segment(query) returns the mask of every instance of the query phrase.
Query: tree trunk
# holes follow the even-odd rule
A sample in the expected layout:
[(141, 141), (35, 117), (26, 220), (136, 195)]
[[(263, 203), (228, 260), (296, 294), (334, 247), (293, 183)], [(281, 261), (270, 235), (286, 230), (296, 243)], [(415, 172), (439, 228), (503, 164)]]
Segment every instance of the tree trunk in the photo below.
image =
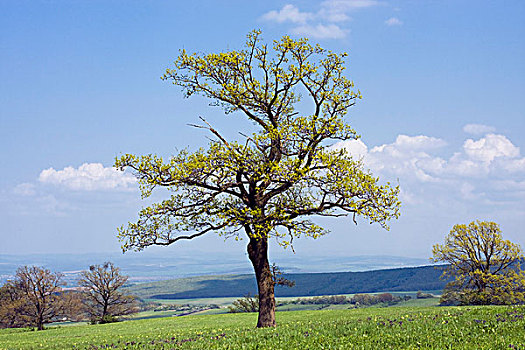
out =
[(36, 322), (37, 330), (43, 330), (44, 328), (44, 322), (43, 312), (44, 314), (43, 308), (44, 306), (39, 303), (41, 302), (38, 302), (36, 306), (37, 310), (36, 318)]
[(44, 325), (43, 318), (40, 314), (37, 320), (37, 330), (42, 330), (44, 329)]
[(268, 258), (268, 241), (266, 237), (263, 237), (258, 239), (251, 238), (247, 248), (250, 261), (251, 261), (255, 272), (257, 282), (259, 299), (259, 311), (257, 327), (276, 327), (275, 316), (275, 305), (274, 284), (271, 273)]

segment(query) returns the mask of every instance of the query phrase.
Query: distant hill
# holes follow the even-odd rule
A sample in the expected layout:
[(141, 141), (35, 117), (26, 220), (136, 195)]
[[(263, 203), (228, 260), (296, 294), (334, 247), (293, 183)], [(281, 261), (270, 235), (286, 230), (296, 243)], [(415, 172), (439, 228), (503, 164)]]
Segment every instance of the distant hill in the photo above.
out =
[[(69, 286), (76, 285), (79, 271), (87, 269), (91, 264), (100, 264), (106, 261), (110, 261), (120, 268), (122, 272), (130, 277), (130, 281), (135, 283), (149, 282), (207, 275), (233, 275), (249, 274), (253, 271), (251, 264), (246, 256), (235, 253), (216, 252), (212, 253), (186, 250), (173, 254), (169, 248), (164, 251), (146, 252), (129, 252), (123, 255), (121, 252), (107, 253), (67, 254), (28, 254), (18, 255), (0, 254), (0, 285), (14, 276), (17, 268), (24, 265), (42, 266), (51, 270), (64, 273), (65, 279)], [(428, 264), (428, 259), (378, 255), (364, 256), (351, 256), (303, 254), (290, 254), (283, 250), (272, 255), (272, 263), (276, 263), (282, 270), (291, 273), (317, 273), (351, 271), (364, 271), (393, 268), (399, 268), (421, 266)]]
[[(386, 291), (392, 291), (442, 290), (447, 282), (440, 279), (442, 272), (443, 266), (422, 266), (422, 267), (390, 269), (358, 272), (308, 273), (297, 273), (283, 274), (286, 278), (296, 282), (293, 288), (277, 286), (276, 291), (276, 297), (329, 295), (379, 292)], [(205, 276), (184, 278), (148, 283), (141, 283), (127, 288), (128, 292), (142, 298), (170, 299), (225, 297), (240, 297), (248, 294), (253, 295), (257, 294), (257, 290), (254, 276), (250, 274), (234, 275)]]

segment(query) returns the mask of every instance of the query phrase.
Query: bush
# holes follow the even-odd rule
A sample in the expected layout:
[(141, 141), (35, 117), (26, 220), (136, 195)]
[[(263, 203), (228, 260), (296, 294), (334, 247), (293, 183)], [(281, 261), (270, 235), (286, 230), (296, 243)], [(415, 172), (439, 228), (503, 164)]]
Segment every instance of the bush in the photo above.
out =
[(119, 322), (120, 321), (117, 317), (110, 315), (106, 315), (100, 319), (96, 319), (96, 318), (91, 319), (90, 324), (94, 325), (95, 324), (103, 324)]
[(255, 297), (251, 297), (250, 295), (246, 295), (244, 298), (238, 299), (232, 303), (232, 305), (228, 307), (229, 311), (228, 310), (229, 313), (248, 312), (257, 312), (259, 309), (258, 305), (259, 303), (259, 299), (257, 294)]
[(425, 299), (434, 298), (434, 295), (427, 293), (421, 292), (423, 291), (418, 291), (416, 295), (416, 298), (419, 299)]
[(369, 305), (383, 304), (392, 305), (397, 303), (401, 301), (410, 299), (410, 297), (404, 296), (395, 296), (390, 293), (383, 293), (381, 294), (357, 294), (353, 296), (350, 300), (351, 304), (360, 305), (371, 306)]

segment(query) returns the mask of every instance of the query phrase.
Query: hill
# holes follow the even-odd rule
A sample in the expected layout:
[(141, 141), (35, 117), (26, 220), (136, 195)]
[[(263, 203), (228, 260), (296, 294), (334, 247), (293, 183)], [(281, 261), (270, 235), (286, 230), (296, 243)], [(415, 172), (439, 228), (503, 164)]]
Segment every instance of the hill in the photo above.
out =
[[(253, 272), (250, 261), (244, 256), (235, 253), (219, 252), (211, 253), (193, 250), (187, 250), (174, 254), (167, 249), (167, 251), (114, 253), (58, 254), (28, 254), (18, 255), (0, 254), (0, 284), (5, 283), (8, 279), (12, 279), (18, 267), (25, 265), (40, 266), (63, 273), (69, 286), (75, 286), (79, 277), (79, 272), (86, 269), (93, 264), (100, 264), (106, 261), (110, 261), (120, 268), (122, 272), (130, 277), (130, 282), (136, 283), (149, 282), (206, 275), (241, 274), (249, 274)], [(288, 273), (311, 273), (353, 271), (364, 271), (393, 268), (421, 266), (428, 263), (428, 259), (393, 256), (358, 256), (322, 255), (308, 254), (306, 260), (305, 255), (293, 254), (284, 251), (275, 253), (272, 261)]]
[[(447, 282), (440, 279), (443, 267), (425, 266), (421, 267), (389, 269), (359, 272), (307, 273), (299, 273), (283, 274), (286, 278), (296, 282), (293, 288), (277, 286), (276, 291), (276, 296), (281, 297), (309, 296), (364, 293), (391, 291), (442, 290)], [(174, 279), (149, 283), (140, 283), (127, 288), (128, 292), (142, 298), (164, 299), (208, 298), (217, 297), (237, 297), (249, 294), (253, 295), (257, 294), (255, 280), (252, 274), (235, 275), (203, 276)]]

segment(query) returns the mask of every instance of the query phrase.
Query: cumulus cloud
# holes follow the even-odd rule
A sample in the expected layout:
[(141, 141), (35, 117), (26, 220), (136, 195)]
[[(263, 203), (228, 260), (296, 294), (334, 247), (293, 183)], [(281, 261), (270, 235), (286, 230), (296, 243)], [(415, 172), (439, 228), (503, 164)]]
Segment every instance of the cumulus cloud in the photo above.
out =
[(313, 38), (318, 38), (337, 39), (342, 38), (346, 36), (347, 31), (342, 29), (338, 25), (334, 24), (322, 25), (324, 24), (318, 24), (314, 26), (307, 25), (295, 27), (292, 31), (293, 33), (298, 35), (305, 36)]
[(463, 127), (463, 131), (469, 134), (476, 135), (482, 135), (495, 132), (496, 130), (494, 127), (481, 124), (468, 124)]
[(262, 15), (261, 19), (266, 21), (280, 23), (292, 23), (293, 27), (291, 29), (292, 33), (320, 39), (324, 38), (329, 39), (338, 39), (343, 38), (348, 34), (349, 30), (342, 27), (341, 24), (351, 20), (350, 13), (356, 10), (372, 7), (379, 5), (381, 2), (374, 0), (326, 0), (321, 2), (317, 11), (311, 12), (301, 11), (297, 6), (290, 4), (286, 4), (279, 10), (272, 10)]
[(304, 23), (315, 16), (311, 13), (306, 12), (302, 12), (295, 6), (290, 4), (286, 4), (281, 10), (277, 11), (274, 10), (267, 13), (262, 16), (262, 19), (269, 21), (274, 21), (280, 23), (286, 22), (299, 23)]
[[(395, 142), (390, 145), (390, 148), (394, 148), (403, 151), (409, 152), (426, 150), (440, 148), (446, 145), (445, 141), (441, 139), (422, 135), (416, 136), (398, 135)], [(382, 145), (384, 146), (375, 147), (372, 152), (376, 151), (380, 151), (388, 147), (389, 145)]]
[(451, 174), (481, 178), (489, 176), (496, 178), (503, 176), (508, 176), (525, 171), (525, 158), (521, 158), (519, 146), (518, 148), (507, 138), (503, 135), (489, 134), (477, 140), (468, 139), (464, 142), (463, 147), (461, 152), (456, 152), (450, 159), (447, 165), (447, 171)]
[(385, 24), (388, 26), (400, 26), (404, 23), (401, 20), (396, 17), (391, 17), (385, 21)]
[(354, 159), (363, 159), (368, 153), (368, 148), (364, 142), (360, 139), (355, 140), (347, 140), (339, 142), (332, 146), (331, 148), (335, 150), (339, 150), (344, 148)]
[(111, 190), (130, 190), (136, 181), (132, 175), (121, 172), (111, 167), (105, 167), (99, 163), (85, 163), (77, 168), (67, 167), (62, 170), (57, 170), (50, 168), (42, 171), (39, 176), (39, 182), (46, 184), (50, 184), (63, 187), (68, 189), (82, 191)]
[(504, 135), (494, 134), (488, 134), (478, 139), (467, 139), (460, 148), (447, 157), (441, 155), (447, 145), (445, 141), (438, 138), (422, 135), (417, 136), (399, 135), (394, 142), (373, 147), (369, 147), (360, 140), (355, 140), (340, 142), (334, 145), (334, 149), (344, 148), (355, 158), (363, 159), (365, 165), (374, 173), (388, 180), (399, 179), (406, 197), (414, 204), (416, 194), (437, 197), (445, 195), (456, 196), (466, 200), (482, 199), (486, 201), (502, 201), (506, 198), (520, 196), (525, 199), (523, 188), (525, 181), (525, 158), (521, 156), (520, 149), (516, 146)]
[(432, 156), (427, 152), (438, 149), (446, 145), (445, 141), (441, 139), (422, 135), (416, 136), (399, 135), (393, 143), (377, 146), (372, 148), (366, 158), (371, 167), (376, 169), (381, 170), (400, 176), (408, 172), (423, 182), (438, 181), (433, 174), (443, 166), (443, 160)]
[(489, 134), (484, 137), (476, 141), (471, 139), (466, 140), (463, 147), (466, 154), (469, 158), (485, 162), (492, 162), (495, 158), (500, 157), (514, 158), (519, 156), (520, 152), (519, 148), (513, 145), (512, 142), (502, 135)]

